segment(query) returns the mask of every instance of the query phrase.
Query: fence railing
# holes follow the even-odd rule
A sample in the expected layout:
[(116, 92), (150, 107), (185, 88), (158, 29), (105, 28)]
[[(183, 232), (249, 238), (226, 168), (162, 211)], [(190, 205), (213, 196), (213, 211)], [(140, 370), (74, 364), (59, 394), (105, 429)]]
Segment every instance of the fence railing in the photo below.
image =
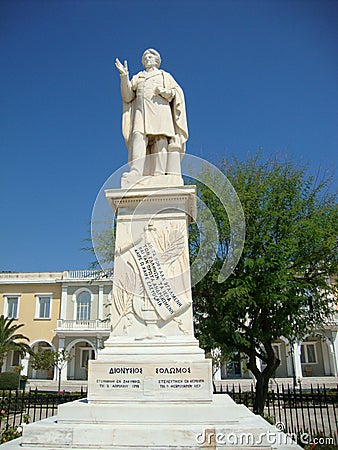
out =
[[(322, 442), (329, 442), (333, 445), (338, 446), (338, 436), (337, 432), (338, 418), (338, 385), (336, 389), (328, 389), (324, 386), (312, 386), (308, 389), (302, 389), (301, 386), (295, 389), (289, 385), (285, 386), (275, 385), (268, 393), (265, 405), (264, 415), (272, 420), (282, 430), (292, 436), (296, 436), (300, 439), (303, 435), (303, 442), (307, 439), (317, 440), (323, 438), (328, 440)], [(214, 388), (214, 393), (221, 394), (228, 394), (237, 403), (243, 404), (252, 410), (255, 394), (253, 385), (249, 390), (243, 390), (240, 385), (220, 385)]]
[(44, 419), (57, 414), (58, 405), (80, 399), (86, 397), (87, 393), (81, 389), (81, 392), (73, 393), (63, 392), (61, 393), (48, 391), (30, 390), (26, 392), (18, 389), (14, 390), (6, 390), (0, 391), (0, 432), (11, 427), (15, 427), (24, 423), (33, 422)]

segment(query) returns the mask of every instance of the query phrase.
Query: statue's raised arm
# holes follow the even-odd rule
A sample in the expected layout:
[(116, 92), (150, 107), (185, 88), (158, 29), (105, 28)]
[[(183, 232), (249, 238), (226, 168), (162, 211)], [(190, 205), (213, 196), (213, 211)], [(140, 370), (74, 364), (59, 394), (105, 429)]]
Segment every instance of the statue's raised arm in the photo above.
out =
[(123, 104), (122, 131), (128, 149), (129, 157), (130, 172), (123, 175), (122, 182), (135, 181), (145, 175), (159, 176), (158, 175), (180, 174), (180, 160), (185, 151), (185, 144), (188, 138), (188, 133), (184, 95), (181, 88), (170, 74), (160, 69), (161, 59), (160, 55), (155, 49), (147, 49), (142, 56), (142, 63), (145, 70), (140, 72), (129, 79), (128, 65), (126, 60), (123, 65), (117, 57), (115, 64), (120, 74), (121, 84), (121, 92)]

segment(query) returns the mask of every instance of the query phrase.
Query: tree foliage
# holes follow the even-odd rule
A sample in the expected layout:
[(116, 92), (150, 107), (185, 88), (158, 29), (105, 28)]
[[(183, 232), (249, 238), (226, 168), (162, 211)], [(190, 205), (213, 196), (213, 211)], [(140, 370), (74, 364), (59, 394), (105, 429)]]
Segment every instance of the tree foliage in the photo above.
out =
[(42, 350), (40, 349), (39, 351), (33, 354), (30, 361), (31, 365), (34, 370), (48, 370), (54, 368), (55, 364), (55, 352), (51, 350)]
[(31, 353), (31, 347), (25, 342), (29, 342), (29, 338), (18, 332), (19, 329), (25, 325), (21, 324), (12, 323), (16, 320), (12, 318), (7, 318), (2, 315), (0, 317), (0, 371), (1, 373), (4, 360), (6, 356), (9, 351), (18, 351), (23, 359), (26, 353)]
[(74, 358), (67, 350), (63, 349), (56, 351), (51, 350), (47, 350), (40, 350), (32, 355), (31, 361), (31, 365), (33, 369), (38, 370), (48, 370), (54, 368), (58, 369), (58, 391), (60, 391), (61, 385), (61, 372), (64, 367)]
[[(329, 191), (330, 178), (316, 179), (307, 174), (307, 167), (298, 167), (290, 160), (270, 159), (266, 161), (258, 154), (244, 162), (234, 158), (231, 163), (222, 162), (219, 167), (234, 187), (241, 201), (246, 221), (246, 237), (242, 256), (232, 275), (221, 284), (216, 280), (219, 270), (228, 253), (231, 234), (237, 231), (230, 228), (226, 213), (211, 191), (204, 185), (198, 185), (199, 197), (210, 207), (218, 227), (220, 241), (215, 263), (205, 278), (196, 285), (193, 291), (197, 335), (205, 349), (220, 347), (226, 352), (239, 352), (246, 355), (247, 365), (256, 378), (256, 412), (262, 413), (269, 381), (280, 363), (273, 350), (272, 343), (282, 335), (292, 343), (324, 325), (327, 319), (333, 312), (335, 286), (329, 282), (329, 278), (337, 274), (337, 251), (338, 217), (336, 195)], [(193, 258), (198, 247), (199, 233), (193, 229), (191, 234), (190, 245)], [(259, 369), (256, 358), (264, 362), (264, 370)]]

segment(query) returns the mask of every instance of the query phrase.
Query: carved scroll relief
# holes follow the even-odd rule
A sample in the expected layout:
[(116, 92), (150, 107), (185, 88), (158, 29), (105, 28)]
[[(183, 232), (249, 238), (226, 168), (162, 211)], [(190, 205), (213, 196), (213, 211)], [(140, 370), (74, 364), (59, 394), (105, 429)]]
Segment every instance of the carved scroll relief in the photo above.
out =
[(188, 303), (178, 298), (175, 294), (169, 282), (165, 276), (162, 265), (155, 249), (151, 242), (147, 242), (136, 246), (131, 250), (135, 261), (139, 269), (144, 286), (150, 301), (152, 305), (161, 318), (165, 321), (171, 318), (182, 310), (185, 309)]

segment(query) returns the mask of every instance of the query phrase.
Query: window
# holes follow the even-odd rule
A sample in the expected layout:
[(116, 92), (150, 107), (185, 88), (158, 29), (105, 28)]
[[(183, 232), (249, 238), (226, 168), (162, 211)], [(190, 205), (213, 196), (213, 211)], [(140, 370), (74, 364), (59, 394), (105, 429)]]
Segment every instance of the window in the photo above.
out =
[(15, 319), (19, 316), (17, 315), (18, 311), (18, 297), (8, 298), (8, 317), (11, 318), (15, 318)]
[(11, 365), (12, 367), (19, 366), (20, 364), (21, 356), (19, 351), (18, 350), (14, 350), (12, 354), (12, 361)]
[(16, 319), (18, 318), (19, 304), (20, 295), (18, 294), (12, 294), (8, 295), (4, 295), (4, 304), (3, 315), (6, 317)]
[(40, 297), (40, 318), (49, 318), (50, 316), (50, 297)]
[(315, 341), (310, 343), (303, 343), (301, 346), (301, 363), (317, 363), (316, 345)]
[(87, 291), (83, 291), (78, 294), (77, 299), (77, 309), (76, 320), (90, 320), (91, 298), (91, 294)]
[(88, 366), (88, 361), (89, 359), (93, 359), (95, 358), (95, 354), (93, 349), (89, 348), (81, 348), (81, 368), (87, 368)]
[(277, 358), (280, 360), (280, 365), (282, 364), (281, 349), (281, 344), (277, 343), (278, 344), (272, 344), (272, 347), (276, 357)]
[(51, 317), (51, 301), (52, 297), (51, 294), (38, 294), (40, 295), (36, 295), (36, 303), (35, 318), (38, 319), (50, 319)]

